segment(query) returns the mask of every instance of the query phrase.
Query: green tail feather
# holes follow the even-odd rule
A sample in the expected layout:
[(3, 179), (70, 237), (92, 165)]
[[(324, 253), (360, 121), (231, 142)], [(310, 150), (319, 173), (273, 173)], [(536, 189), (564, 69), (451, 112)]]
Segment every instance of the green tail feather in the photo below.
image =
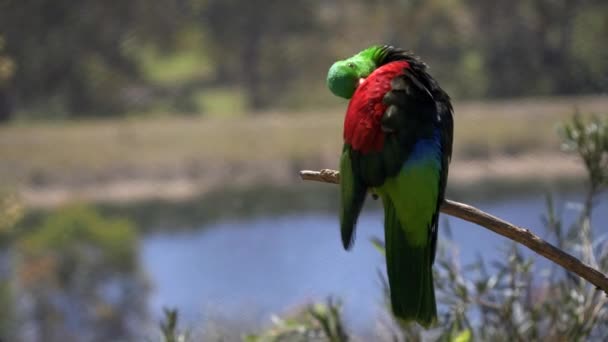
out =
[(350, 147), (345, 144), (343, 153), (340, 160), (340, 213), (341, 235), (344, 248), (349, 249), (353, 243), (356, 223), (363, 206), (367, 193), (367, 188), (355, 172), (353, 172), (353, 165), (350, 154)]
[(385, 235), (387, 270), (390, 289), (391, 304), (394, 315), (404, 321), (415, 321), (425, 327), (431, 326), (437, 319), (437, 313), (432, 271), (430, 242), (424, 246), (415, 245), (408, 241), (405, 231), (398, 220), (394, 206), (388, 197), (383, 198), (385, 213)]

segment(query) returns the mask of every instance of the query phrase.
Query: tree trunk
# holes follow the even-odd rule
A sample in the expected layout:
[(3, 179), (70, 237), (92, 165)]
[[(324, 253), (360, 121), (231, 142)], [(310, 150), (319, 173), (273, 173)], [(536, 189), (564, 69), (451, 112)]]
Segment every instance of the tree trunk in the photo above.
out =
[(12, 119), (13, 115), (13, 107), (11, 104), (10, 98), (8, 92), (8, 90), (2, 87), (0, 87), (0, 125), (8, 122)]
[[(266, 103), (262, 89), (260, 73), (261, 71), (261, 60), (262, 26), (263, 19), (250, 14), (246, 19), (245, 30), (244, 34), (245, 38), (243, 44), (242, 54), (240, 58), (241, 67), (248, 106), (251, 110), (256, 111), (264, 108)], [(255, 6), (251, 6), (248, 10), (255, 11)]]
[(6, 123), (10, 121), (12, 117), (12, 107), (7, 89), (0, 87), (0, 124)]

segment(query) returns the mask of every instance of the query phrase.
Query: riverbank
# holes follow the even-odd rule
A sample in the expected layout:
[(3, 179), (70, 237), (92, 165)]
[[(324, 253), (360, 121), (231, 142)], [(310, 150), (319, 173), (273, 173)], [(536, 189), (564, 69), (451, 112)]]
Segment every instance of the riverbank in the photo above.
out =
[[(23, 123), (0, 127), (0, 187), (18, 193), (27, 208), (50, 208), (76, 201), (126, 204), (144, 201), (187, 201), (218, 192), (225, 188), (241, 188), (254, 187), (258, 184), (271, 184), (277, 187), (288, 187), (299, 182), (298, 173), (300, 169), (336, 168), (341, 142), (342, 108), (312, 113), (287, 113), (275, 112), (256, 115), (236, 115), (229, 118), (181, 117), (165, 116), (116, 120), (55, 123)], [(574, 157), (560, 152), (556, 126), (571, 115), (577, 107), (581, 113), (607, 113), (608, 96), (578, 97), (456, 103), (455, 147), (449, 182), (454, 188), (478, 187), (484, 184), (503, 182), (507, 184), (562, 181), (569, 182), (583, 177), (583, 169)]]
[[(149, 200), (159, 200), (171, 202), (189, 201), (197, 197), (204, 196), (223, 188), (250, 187), (256, 183), (271, 184), (277, 187), (288, 187), (300, 182), (296, 168), (278, 164), (267, 168), (244, 168), (241, 174), (233, 175), (233, 180), (222, 177), (213, 178), (199, 177), (171, 177), (156, 179), (120, 179), (109, 182), (82, 184), (77, 186), (49, 185), (42, 187), (23, 187), (19, 192), (21, 198), (27, 206), (35, 208), (50, 208), (74, 201), (89, 202), (109, 202), (126, 204)], [(482, 184), (505, 182), (505, 184), (528, 183), (536, 182), (546, 184), (566, 182), (584, 177), (584, 169), (578, 160), (572, 156), (559, 154), (543, 155), (501, 156), (483, 160), (471, 160), (452, 163), (449, 182), (454, 188), (478, 187)]]

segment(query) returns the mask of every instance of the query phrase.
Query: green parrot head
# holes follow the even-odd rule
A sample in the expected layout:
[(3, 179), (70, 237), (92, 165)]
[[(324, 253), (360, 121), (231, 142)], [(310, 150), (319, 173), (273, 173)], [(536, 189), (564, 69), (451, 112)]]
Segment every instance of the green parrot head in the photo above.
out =
[(373, 46), (358, 53), (350, 58), (336, 62), (330, 67), (327, 78), (327, 85), (331, 92), (335, 95), (349, 100), (353, 95), (360, 82), (368, 76), (378, 67), (379, 61), (385, 54), (385, 47)]

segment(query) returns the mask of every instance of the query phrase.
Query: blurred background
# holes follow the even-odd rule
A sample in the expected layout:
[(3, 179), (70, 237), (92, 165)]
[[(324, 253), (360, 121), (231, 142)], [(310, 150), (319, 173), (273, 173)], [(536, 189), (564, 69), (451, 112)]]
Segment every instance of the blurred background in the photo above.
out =
[[(390, 44), (412, 50), (430, 66), (430, 72), (453, 99), (455, 111), (455, 148), (447, 191), (449, 198), (465, 201), (543, 235), (545, 194), (551, 193), (564, 220), (576, 221), (578, 205), (568, 204), (584, 199), (587, 189), (585, 166), (575, 154), (565, 154), (557, 128), (575, 113), (605, 119), (608, 112), (608, 2), (599, 0), (530, 0), (498, 1), (476, 0), (291, 1), (195, 0), (118, 1), (0, 0), (0, 338), (9, 341), (95, 341), (156, 339), (164, 307), (178, 308), (180, 324), (207, 340), (232, 339), (271, 326), (271, 316), (297, 311), (301, 306), (333, 296), (342, 299), (344, 324), (360, 336), (375, 336), (385, 311), (380, 270), (384, 269), (382, 257), (368, 239), (383, 235), (379, 204), (370, 200), (359, 225), (358, 243), (351, 253), (342, 251), (337, 224), (337, 189), (334, 185), (305, 183), (297, 176), (300, 169), (336, 168), (342, 141), (342, 122), (347, 103), (331, 95), (324, 85), (328, 66), (373, 44)], [(442, 218), (441, 239), (452, 242), (461, 263), (504, 258), (509, 241), (463, 221)], [(608, 232), (608, 207), (598, 199), (593, 219), (598, 237)]]

